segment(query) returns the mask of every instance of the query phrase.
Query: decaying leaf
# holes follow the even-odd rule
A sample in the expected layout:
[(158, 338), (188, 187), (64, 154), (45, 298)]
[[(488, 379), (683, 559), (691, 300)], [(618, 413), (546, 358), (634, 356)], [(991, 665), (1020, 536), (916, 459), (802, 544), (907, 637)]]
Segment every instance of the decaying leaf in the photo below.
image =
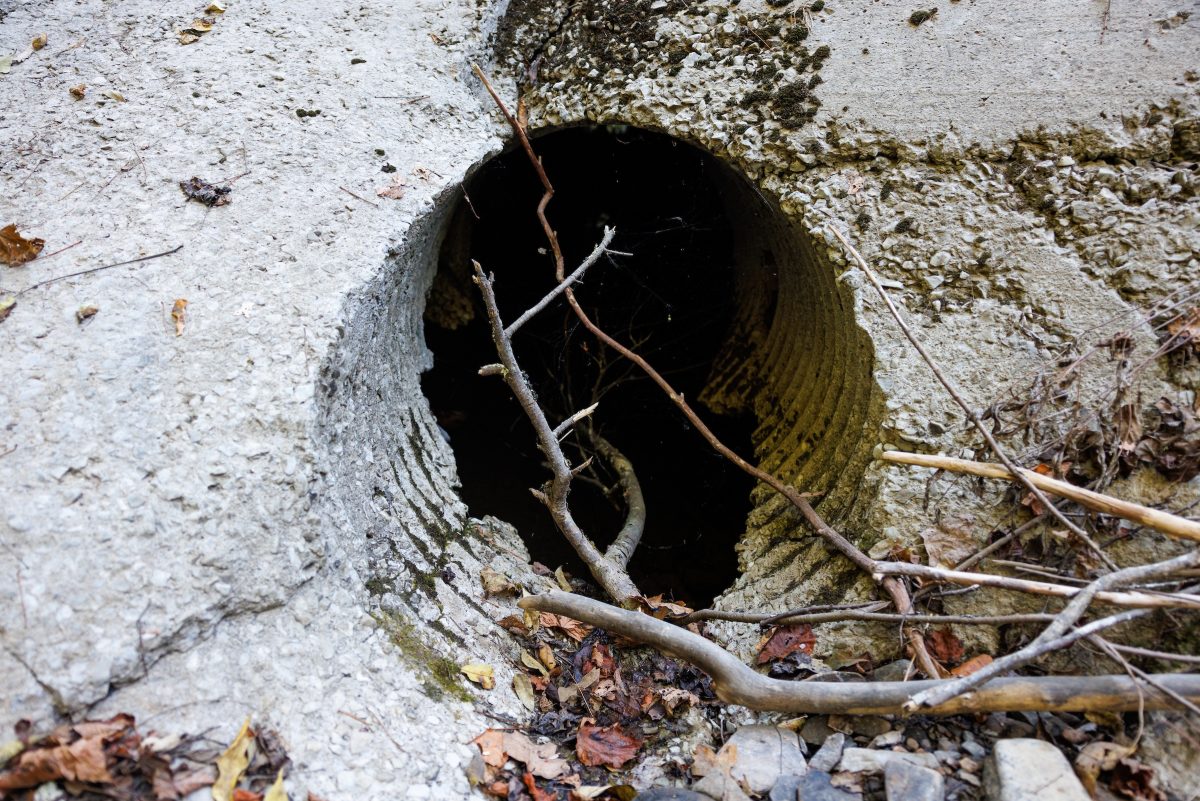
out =
[(72, 97), (77, 100), (81, 100), (86, 96), (87, 86), (84, 84), (80, 84), (70, 88), (69, 92)]
[(233, 801), (234, 790), (250, 763), (255, 749), (254, 732), (250, 727), (250, 720), (248, 717), (230, 745), (217, 760), (218, 776), (212, 788), (212, 801)]
[(76, 310), (75, 316), (77, 323), (81, 324), (93, 317), (98, 313), (99, 309), (96, 305), (85, 305)]
[(105, 97), (107, 97), (117, 102), (125, 102), (126, 99), (123, 94), (114, 90), (110, 90), (103, 93)]
[(494, 672), (492, 666), (481, 663), (472, 663), (461, 666), (460, 670), (469, 680), (487, 690), (493, 689), (495, 685), (494, 678)]
[(212, 14), (221, 14), (225, 13), (226, 9), (223, 5), (217, 2), (211, 2), (204, 10), (205, 13)]
[(217, 186), (195, 176), (178, 184), (188, 199), (194, 200), (210, 207), (217, 207), (225, 205), (231, 202), (230, 195), (232, 191), (232, 186)]
[(6, 265), (12, 267), (18, 266), (34, 259), (40, 254), (45, 244), (44, 240), (37, 238), (26, 238), (19, 233), (15, 224), (10, 224), (0, 229), (0, 261)]
[(954, 677), (964, 677), (972, 674), (985, 667), (993, 661), (992, 656), (985, 654), (981, 654), (965, 661), (950, 671), (950, 675)]
[(599, 727), (586, 720), (580, 724), (576, 738), (576, 752), (580, 762), (587, 767), (600, 765), (615, 768), (619, 768), (635, 757), (642, 745), (642, 739), (624, 732), (618, 725)]
[(527, 736), (519, 732), (488, 729), (473, 741), (480, 749), (486, 764), (496, 767), (502, 767), (507, 759), (511, 758), (524, 764), (529, 772), (540, 778), (554, 779), (564, 774), (568, 766), (566, 760), (557, 757), (557, 747), (552, 743), (536, 744)]
[(0, 297), (0, 322), (3, 322), (10, 314), (16, 305), (16, 300), (11, 296), (7, 296), (3, 297)]
[(560, 566), (553, 572), (560, 589), (561, 589), (565, 592), (574, 592), (566, 574), (562, 566)]
[(1156, 777), (1153, 768), (1131, 757), (1120, 759), (1114, 770), (1110, 782), (1110, 787), (1118, 793), (1135, 801), (1167, 801), (1167, 796), (1156, 784)]
[(398, 200), (403, 198), (406, 192), (405, 179), (398, 175), (394, 175), (390, 183), (378, 189), (376, 193), (378, 197)]
[(685, 605), (674, 602), (665, 601), (662, 594), (650, 597), (638, 596), (635, 599), (643, 611), (659, 619), (667, 619), (685, 617), (695, 611)]
[(526, 650), (522, 650), (520, 657), (522, 664), (526, 667), (536, 671), (545, 676), (549, 676), (549, 670), (535, 657)]
[(516, 673), (513, 678), (513, 689), (518, 699), (528, 710), (533, 711), (536, 709), (536, 699), (532, 683), (529, 676), (524, 673)]
[(488, 567), (484, 567), (480, 574), (481, 584), (486, 594), (491, 595), (498, 595), (518, 592), (520, 588), (516, 585), (505, 575)]
[(982, 543), (976, 539), (976, 519), (970, 515), (944, 517), (934, 526), (920, 532), (930, 566), (953, 567), (970, 557), (978, 550)]
[(32, 38), (31, 47), (34, 51), (39, 51), (47, 45), (48, 41), (48, 35), (45, 33), (41, 33)]
[(1114, 769), (1120, 760), (1134, 753), (1134, 747), (1110, 742), (1096, 741), (1082, 747), (1075, 761), (1075, 771), (1090, 795), (1095, 796), (1096, 784), (1100, 773)]
[(543, 612), (539, 614), (539, 622), (543, 627), (559, 630), (576, 642), (580, 642), (593, 631), (593, 627), (576, 620), (563, 616)]
[(188, 304), (188, 300), (180, 298), (175, 300), (171, 312), (171, 317), (174, 324), (175, 332), (176, 337), (182, 336), (186, 321), (186, 308)]
[(810, 624), (802, 623), (775, 627), (760, 648), (757, 658), (757, 664), (765, 664), (769, 662), (785, 658), (793, 653), (811, 654), (816, 641), (815, 635)]
[(539, 645), (537, 655), (540, 662), (545, 666), (548, 671), (553, 671), (557, 666), (553, 651), (548, 644), (543, 643)]
[(522, 781), (530, 795), (533, 801), (557, 801), (558, 797), (557, 793), (541, 789), (537, 785), (534, 777), (531, 773), (527, 772), (522, 776)]
[(964, 648), (961, 640), (948, 629), (934, 629), (927, 634), (925, 639), (931, 654), (936, 660), (944, 665), (957, 664), (964, 657)]

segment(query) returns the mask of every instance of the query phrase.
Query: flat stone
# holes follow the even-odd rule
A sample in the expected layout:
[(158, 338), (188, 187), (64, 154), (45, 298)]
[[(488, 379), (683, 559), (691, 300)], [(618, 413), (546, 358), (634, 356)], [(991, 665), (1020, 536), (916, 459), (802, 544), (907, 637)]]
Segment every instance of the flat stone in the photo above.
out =
[(873, 773), (883, 771), (888, 763), (894, 761), (904, 761), (917, 766), (936, 770), (938, 766), (937, 759), (931, 754), (876, 750), (864, 748), (848, 748), (844, 752), (838, 767), (840, 771)]
[(818, 744), (823, 743), (836, 732), (828, 725), (828, 716), (818, 715), (808, 717), (799, 732), (800, 737), (807, 743)]
[(710, 797), (685, 788), (665, 787), (653, 787), (638, 793), (637, 801), (710, 801)]
[(872, 672), (872, 681), (903, 681), (908, 673), (912, 664), (911, 660), (905, 659), (900, 659), (878, 667)]
[(774, 786), (772, 787), (768, 797), (769, 801), (796, 801), (798, 796), (798, 792), (804, 778), (804, 775), (789, 774), (780, 777)]
[(829, 736), (821, 746), (819, 750), (809, 761), (810, 769), (828, 772), (832, 771), (841, 759), (845, 744), (846, 737), (843, 733), (835, 732)]
[(832, 777), (828, 772), (811, 770), (802, 777), (797, 789), (796, 801), (861, 801), (861, 794), (849, 792), (833, 786), (831, 781)]
[(1050, 743), (1034, 739), (998, 740), (984, 768), (984, 786), (989, 801), (1028, 801), (1033, 798), (1039, 801), (1089, 801), (1089, 796), (1063, 754)]
[(942, 774), (935, 770), (918, 766), (903, 760), (890, 760), (884, 768), (884, 776), (887, 801), (942, 801), (944, 794), (944, 780)]
[(736, 760), (729, 773), (755, 793), (767, 793), (782, 775), (801, 775), (808, 769), (799, 740), (795, 732), (777, 727), (761, 725), (748, 725), (738, 729), (721, 750), (733, 747), (737, 749)]

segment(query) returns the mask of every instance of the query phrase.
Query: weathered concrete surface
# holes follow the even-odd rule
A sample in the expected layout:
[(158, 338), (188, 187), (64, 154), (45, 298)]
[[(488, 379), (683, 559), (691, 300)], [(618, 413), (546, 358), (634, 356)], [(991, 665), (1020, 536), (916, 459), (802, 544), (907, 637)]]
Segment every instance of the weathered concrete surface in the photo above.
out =
[[(419, 321), (444, 221), (467, 170), (497, 148), (505, 131), (469, 76), (467, 62), (491, 57), (486, 39), (505, 5), (472, 2), (234, 3), (200, 41), (183, 47), (174, 36), (205, 4), (55, 0), (0, 4), (0, 52), (16, 52), (43, 30), (51, 44), (0, 78), (0, 219), (68, 252), (0, 273), (6, 294), (56, 276), (183, 246), (175, 255), (31, 289), (0, 327), (0, 602), (0, 721), (127, 709), (163, 729), (187, 726), (229, 736), (248, 712), (278, 728), (297, 762), (297, 781), (331, 797), (465, 797), (463, 742), (486, 725), (445, 680), (450, 663), (481, 658), (503, 665), (509, 644), (474, 581), (481, 562), (519, 568), (523, 548), (503, 527), (471, 529), (453, 493), (453, 461), (419, 393), (419, 371), (428, 364)], [(980, 404), (1017, 384), (1060, 342), (1160, 298), (1198, 272), (1196, 176), (1181, 165), (1197, 159), (1196, 26), (1169, 2), (1115, 3), (1101, 42), (1103, 3), (952, 3), (914, 30), (908, 3), (831, 4), (810, 19), (809, 55), (827, 44), (816, 95), (790, 112), (814, 115), (784, 129), (773, 97), (800, 78), (798, 44), (783, 45), (794, 13), (746, 0), (723, 20), (726, 4), (580, 4), (574, 18), (554, 4), (518, 3), (500, 51), (500, 75), (542, 51), (542, 85), (527, 94), (533, 125), (612, 120), (666, 130), (725, 157), (806, 230), (780, 237), (787, 309), (766, 339), (779, 348), (747, 363), (777, 381), (776, 396), (710, 399), (765, 409), (782, 398), (795, 413), (782, 422), (763, 415), (759, 458), (826, 496), (822, 508), (871, 544), (886, 534), (905, 544), (919, 537), (923, 479), (868, 466), (877, 442), (932, 449), (955, 447), (962, 423), (865, 289), (819, 232), (827, 213), (846, 223), (867, 216), (858, 238), (954, 376)], [(855, 581), (764, 494), (741, 552), (745, 575), (724, 601), (732, 606), (841, 598)], [(210, 210), (182, 198), (178, 180), (236, 178), (231, 205)], [(954, 489), (945, 501), (991, 520), (994, 500)], [(184, 336), (174, 337), (168, 311), (177, 297), (189, 300)], [(396, 175), (408, 182), (401, 201), (374, 195)], [(83, 327), (72, 316), (89, 302), (101, 312)], [(503, 688), (487, 699), (503, 711), (517, 708)], [(798, 334), (828, 337), (806, 354)], [(545, 22), (521, 26), (532, 5)], [(800, 380), (826, 364), (819, 386)]]

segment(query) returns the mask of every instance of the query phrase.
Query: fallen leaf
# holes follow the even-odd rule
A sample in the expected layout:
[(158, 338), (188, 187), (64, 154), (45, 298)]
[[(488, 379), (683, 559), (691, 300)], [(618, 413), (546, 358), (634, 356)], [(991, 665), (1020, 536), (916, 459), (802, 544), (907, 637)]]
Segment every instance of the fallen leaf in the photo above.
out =
[(398, 200), (403, 198), (406, 192), (405, 181), (401, 176), (395, 175), (389, 184), (379, 188), (376, 193), (378, 197)]
[(522, 650), (520, 657), (522, 664), (526, 667), (539, 672), (544, 676), (549, 676), (549, 670), (535, 657), (526, 650)]
[(114, 90), (110, 90), (105, 92), (104, 91), (104, 96), (109, 98), (117, 102), (125, 102), (125, 97), (120, 93)]
[(757, 664), (763, 664), (776, 660), (782, 659), (793, 653), (811, 654), (816, 641), (811, 624), (802, 623), (775, 627), (761, 648), (757, 657)]
[(87, 88), (83, 83), (70, 88), (69, 91), (70, 95), (77, 100), (82, 100), (85, 96)]
[(32, 260), (38, 256), (44, 247), (45, 241), (39, 238), (26, 238), (18, 232), (15, 224), (10, 224), (0, 229), (0, 261), (10, 267), (18, 266)]
[(543, 643), (539, 645), (537, 655), (540, 662), (546, 667), (547, 671), (553, 671), (557, 666), (553, 651), (548, 644)]
[(948, 629), (934, 629), (926, 635), (926, 641), (934, 658), (944, 665), (956, 664), (964, 657), (964, 648), (962, 642)]
[(171, 312), (171, 317), (174, 324), (175, 332), (176, 337), (181, 336), (184, 330), (186, 319), (186, 308), (188, 304), (187, 299), (175, 299)]
[(13, 63), (13, 58), (11, 54), (0, 55), (0, 75), (6, 75), (11, 71), (11, 67)]
[(190, 33), (197, 34), (202, 34), (211, 31), (215, 20), (202, 18), (194, 21), (183, 30)]
[(733, 744), (727, 744), (718, 751), (714, 751), (709, 745), (700, 744), (695, 749), (691, 771), (694, 776), (704, 776), (715, 773), (723, 772), (728, 773), (737, 762), (737, 746)]
[(499, 595), (518, 592), (520, 588), (516, 585), (505, 575), (488, 567), (484, 567), (481, 571), (480, 576), (482, 586), (486, 594), (491, 595)]
[(263, 795), (243, 788), (237, 788), (233, 790), (232, 801), (263, 801)]
[(552, 743), (537, 745), (527, 736), (518, 732), (489, 729), (471, 742), (479, 747), (486, 764), (496, 767), (502, 767), (508, 758), (524, 763), (529, 772), (540, 778), (554, 779), (562, 775), (567, 769), (567, 762), (557, 756), (557, 747)]
[(923, 530), (921, 534), (929, 565), (936, 567), (952, 567), (972, 556), (979, 548), (981, 544), (976, 538), (976, 519), (970, 515), (946, 517), (938, 521), (937, 525)]
[(281, 768), (277, 774), (277, 778), (271, 787), (264, 796), (262, 801), (289, 801), (284, 787), (283, 778), (283, 771)]
[(1095, 797), (1097, 780), (1100, 773), (1114, 769), (1120, 760), (1133, 754), (1135, 747), (1097, 740), (1082, 747), (1075, 760), (1075, 772), (1091, 796)]
[(565, 592), (574, 592), (562, 566), (559, 566), (554, 573), (555, 578), (560, 588)]
[(254, 733), (250, 726), (250, 720), (248, 717), (228, 748), (217, 758), (218, 777), (212, 788), (212, 801), (233, 801), (234, 789), (249, 765), (254, 752)]
[(10, 296), (6, 296), (1, 298), (0, 299), (0, 322), (3, 322), (9, 315), (16, 306), (16, 301), (14, 297)]
[(1153, 768), (1133, 758), (1122, 758), (1114, 769), (1109, 786), (1118, 793), (1135, 801), (1167, 801), (1167, 795), (1156, 786), (1156, 776)]
[(48, 37), (46, 33), (41, 33), (32, 38), (31, 47), (34, 51), (39, 51), (47, 45), (48, 41)]
[(76, 310), (75, 316), (77, 323), (81, 324), (93, 317), (98, 313), (99, 309), (97, 306), (91, 305), (85, 305)]
[(209, 207), (217, 207), (225, 205), (231, 202), (230, 195), (232, 191), (232, 186), (217, 186), (194, 176), (189, 179), (179, 183), (180, 188), (188, 199), (195, 200)]
[(680, 706), (695, 706), (700, 703), (700, 699), (695, 693), (676, 687), (665, 687), (660, 694), (660, 699), (668, 711), (673, 715)]
[(19, 740), (14, 740), (0, 745), (0, 765), (5, 764), (25, 749), (26, 744)]
[(1167, 326), (1167, 330), (1170, 335), (1173, 349), (1190, 346), (1194, 350), (1200, 350), (1200, 306), (1196, 306), (1174, 318)]
[(187, 45), (195, 42), (199, 40), (200, 36), (186, 31), (180, 31), (178, 34), (178, 41), (183, 45)]
[(226, 9), (224, 6), (216, 2), (212, 2), (204, 9), (205, 13), (216, 14), (221, 14), (225, 13)]
[(460, 670), (469, 680), (479, 685), (486, 690), (493, 689), (495, 685), (493, 668), (489, 665), (481, 663), (470, 663), (461, 667)]
[(683, 604), (666, 601), (661, 594), (651, 597), (638, 596), (634, 598), (643, 610), (654, 617), (660, 619), (665, 619), (685, 617), (691, 614), (694, 610)]
[(523, 775), (522, 780), (533, 801), (557, 801), (558, 797), (556, 793), (543, 790), (537, 787), (534, 776), (531, 773), (527, 772)]
[(992, 656), (985, 654), (981, 654), (965, 661), (950, 671), (950, 675), (954, 677), (963, 677), (968, 676), (976, 672), (990, 664), (993, 660)]
[(516, 673), (513, 678), (513, 689), (518, 699), (528, 710), (533, 711), (536, 709), (536, 699), (532, 683), (529, 676), (524, 673)]
[(597, 727), (585, 721), (579, 727), (576, 738), (576, 753), (581, 763), (586, 766), (594, 766), (601, 765), (613, 768), (619, 768), (635, 757), (642, 745), (642, 740), (621, 730), (619, 726)]

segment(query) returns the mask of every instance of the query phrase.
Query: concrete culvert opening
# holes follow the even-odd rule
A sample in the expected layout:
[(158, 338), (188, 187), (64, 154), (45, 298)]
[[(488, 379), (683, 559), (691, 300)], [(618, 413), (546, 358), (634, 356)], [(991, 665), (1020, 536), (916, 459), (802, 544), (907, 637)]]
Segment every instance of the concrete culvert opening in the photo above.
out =
[[(576, 291), (582, 305), (602, 327), (646, 357), (690, 400), (725, 443), (790, 477), (806, 470), (826, 491), (858, 483), (845, 472), (854, 450), (831, 446), (830, 437), (862, 423), (870, 372), (869, 349), (828, 273), (823, 277), (806, 239), (740, 175), (713, 156), (672, 137), (626, 126), (569, 127), (542, 134), (534, 142), (557, 189), (549, 210), (570, 270), (598, 243), (605, 225), (617, 230), (611, 249), (632, 254), (607, 257), (592, 268)], [(511, 149), (484, 164), (471, 178), (446, 230), (425, 314), (425, 339), (435, 358), (421, 385), (455, 455), (463, 499), (473, 516), (493, 515), (516, 525), (535, 560), (585, 576), (586, 572), (529, 488), (540, 486), (549, 476), (525, 415), (500, 379), (478, 377), (477, 368), (496, 359), (479, 293), (469, 280), (472, 258), (494, 273), (502, 315), (510, 322), (554, 286), (553, 264), (534, 211), (542, 189), (521, 150)], [(560, 300), (524, 327), (515, 339), (517, 353), (553, 423), (596, 401), (595, 429), (632, 460), (645, 494), (648, 524), (629, 571), (641, 589), (706, 606), (739, 578), (738, 543), (748, 544), (748, 525), (772, 532), (782, 524), (796, 540), (805, 535), (748, 477), (714, 452), (648, 378), (600, 345)], [(625, 510), (614, 472), (600, 458), (571, 488), (574, 516), (603, 549), (620, 528)], [(563, 444), (576, 465), (595, 450), (582, 434), (571, 434)]]

